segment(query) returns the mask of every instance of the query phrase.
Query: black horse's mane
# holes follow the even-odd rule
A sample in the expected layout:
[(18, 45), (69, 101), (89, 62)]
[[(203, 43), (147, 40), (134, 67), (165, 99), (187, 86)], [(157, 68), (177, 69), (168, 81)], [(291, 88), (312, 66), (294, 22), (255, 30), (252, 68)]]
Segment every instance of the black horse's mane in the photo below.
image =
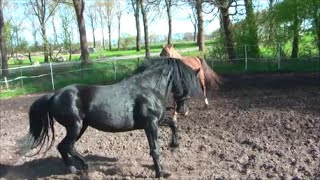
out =
[(162, 68), (165, 70), (171, 71), (172, 73), (173, 87), (175, 92), (175, 96), (179, 99), (179, 96), (192, 95), (197, 95), (202, 92), (201, 91), (199, 81), (196, 75), (195, 71), (194, 71), (188, 66), (184, 64), (181, 60), (173, 58), (163, 57), (156, 57), (158, 58), (153, 58), (147, 59), (147, 61), (136, 68), (136, 69), (133, 74), (142, 74), (146, 72), (152, 71), (156, 68)]

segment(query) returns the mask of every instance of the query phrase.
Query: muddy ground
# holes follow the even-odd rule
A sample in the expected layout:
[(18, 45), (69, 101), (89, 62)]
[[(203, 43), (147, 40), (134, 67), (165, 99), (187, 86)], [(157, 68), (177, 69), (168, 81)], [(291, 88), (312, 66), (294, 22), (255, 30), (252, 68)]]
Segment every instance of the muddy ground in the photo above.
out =
[[(170, 132), (166, 127), (161, 128), (160, 136), (161, 156), (161, 162), (165, 170), (170, 173), (169, 179), (320, 179), (320, 83), (319, 74), (305, 74), (301, 75), (287, 74), (265, 75), (231, 76), (224, 76), (225, 83), (219, 91), (211, 98), (209, 107), (204, 111), (202, 102), (192, 101), (190, 105), (192, 109), (189, 117), (179, 117), (179, 127), (180, 146), (175, 149), (169, 148)], [(90, 167), (88, 175), (90, 179), (123, 179), (154, 178), (153, 162), (150, 156), (147, 141), (143, 131), (134, 131), (123, 133), (107, 133), (88, 128), (82, 138), (77, 142), (76, 147), (85, 157)], [(0, 178), (7, 179), (74, 179), (89, 178), (81, 175), (71, 175), (67, 173), (55, 147), (50, 150), (45, 154), (32, 157), (21, 157), (15, 154), (15, 140), (24, 136), (28, 130), (27, 112), (30, 105), (39, 95), (28, 95), (21, 97), (1, 101), (0, 108), (1, 127), (0, 132)], [(62, 139), (65, 133), (62, 127), (56, 122), (56, 144)]]

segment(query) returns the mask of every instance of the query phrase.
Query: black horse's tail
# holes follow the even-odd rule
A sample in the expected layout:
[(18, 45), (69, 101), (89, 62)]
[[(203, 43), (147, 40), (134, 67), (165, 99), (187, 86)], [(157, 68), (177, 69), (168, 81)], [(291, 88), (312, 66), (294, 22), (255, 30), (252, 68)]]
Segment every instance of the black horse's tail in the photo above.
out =
[[(52, 95), (54, 94), (52, 93), (43, 96), (34, 101), (30, 108), (29, 113), (29, 133), (23, 138), (17, 141), (20, 146), (19, 150), (16, 152), (22, 155), (25, 154), (31, 150), (40, 146), (40, 148), (37, 152), (30, 156), (37, 155), (46, 143), (46, 141), (49, 145), (46, 150), (46, 151), (50, 149), (54, 142), (54, 122), (52, 116), (50, 116), (49, 111), (49, 107)], [(49, 129), (51, 129), (52, 136), (50, 141), (49, 133)]]

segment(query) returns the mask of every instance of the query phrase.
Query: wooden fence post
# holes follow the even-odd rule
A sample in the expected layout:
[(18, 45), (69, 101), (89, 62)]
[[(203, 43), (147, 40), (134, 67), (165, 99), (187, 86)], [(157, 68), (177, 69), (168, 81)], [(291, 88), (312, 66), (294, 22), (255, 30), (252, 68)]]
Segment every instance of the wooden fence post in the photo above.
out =
[(7, 77), (4, 77), (5, 82), (6, 86), (6, 89), (9, 89), (8, 80), (7, 82)]
[(115, 62), (111, 63), (113, 64), (114, 76), (114, 80), (118, 79), (117, 78), (116, 74), (117, 72), (116, 66)]
[(50, 67), (51, 79), (52, 85), (52, 89), (55, 90), (54, 81), (53, 74), (52, 65), (50, 61)]

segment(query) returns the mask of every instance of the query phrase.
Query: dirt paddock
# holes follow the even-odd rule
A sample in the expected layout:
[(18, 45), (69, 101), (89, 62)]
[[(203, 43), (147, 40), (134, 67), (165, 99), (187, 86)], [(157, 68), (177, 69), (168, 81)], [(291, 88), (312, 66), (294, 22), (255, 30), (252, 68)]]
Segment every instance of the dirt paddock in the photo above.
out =
[[(306, 74), (300, 75), (283, 74), (275, 75), (225, 76), (225, 85), (209, 100), (210, 106), (206, 109), (202, 109), (203, 104), (198, 101), (190, 102), (191, 111), (189, 117), (182, 117), (178, 118), (180, 146), (175, 149), (169, 148), (170, 132), (168, 128), (162, 127), (160, 132), (161, 162), (165, 170), (170, 173), (169, 179), (320, 179), (320, 83), (319, 74)], [(123, 133), (108, 133), (89, 128), (76, 144), (77, 150), (82, 153), (89, 164), (89, 173), (87, 178), (94, 179), (122, 179), (151, 178), (155, 176), (153, 169), (153, 162), (150, 156), (147, 141), (143, 131), (134, 131)], [(28, 95), (21, 97), (1, 101), (0, 110), (1, 125), (0, 130), (0, 178), (7, 179), (78, 179), (85, 178), (81, 175), (71, 175), (66, 172), (61, 159), (56, 149), (56, 145), (45, 154), (32, 157), (21, 157), (15, 154), (15, 141), (25, 135), (28, 130), (28, 123), (27, 112), (30, 105), (39, 95)], [(64, 137), (65, 131), (59, 124), (55, 122), (56, 136), (56, 144)]]

